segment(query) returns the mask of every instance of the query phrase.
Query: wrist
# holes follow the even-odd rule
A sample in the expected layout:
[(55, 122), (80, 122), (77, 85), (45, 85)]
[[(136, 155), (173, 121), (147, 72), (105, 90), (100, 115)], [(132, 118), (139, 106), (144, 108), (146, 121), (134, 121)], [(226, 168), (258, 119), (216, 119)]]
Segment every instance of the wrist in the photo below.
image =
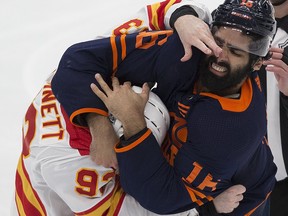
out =
[(147, 132), (148, 128), (145, 127), (144, 129), (140, 131), (136, 134), (135, 134), (129, 138), (128, 139), (124, 139), (126, 138), (122, 136), (120, 139), (120, 141), (118, 145), (117, 144), (117, 148), (120, 148), (125, 147), (129, 145), (139, 139)]
[(86, 121), (90, 129), (91, 128), (95, 128), (100, 127), (103, 122), (105, 126), (106, 124), (106, 123), (110, 122), (107, 116), (100, 115), (95, 113), (90, 113), (88, 114), (87, 114), (85, 118), (86, 118)]
[(200, 19), (198, 18), (197, 17), (193, 15), (187, 14), (188, 15), (184, 15), (180, 17), (176, 20), (174, 24), (174, 28), (178, 33), (184, 30), (185, 30), (185, 29), (187, 25), (187, 20), (190, 20), (191, 18), (194, 19)]
[(122, 122), (123, 128), (123, 133), (124, 137), (126, 140), (138, 133), (147, 127), (146, 122), (144, 118), (139, 118), (141, 119), (133, 120), (131, 119), (127, 122)]
[(115, 132), (113, 127), (108, 117), (94, 113), (90, 113), (86, 116), (86, 120), (92, 137), (97, 139), (101, 137), (111, 136), (116, 133)]
[(196, 11), (191, 7), (187, 5), (183, 6), (175, 10), (172, 14), (170, 19), (169, 24), (170, 25), (172, 29), (176, 30), (175, 27), (175, 23), (179, 17), (186, 15), (192, 15), (196, 17), (198, 17), (198, 15)]

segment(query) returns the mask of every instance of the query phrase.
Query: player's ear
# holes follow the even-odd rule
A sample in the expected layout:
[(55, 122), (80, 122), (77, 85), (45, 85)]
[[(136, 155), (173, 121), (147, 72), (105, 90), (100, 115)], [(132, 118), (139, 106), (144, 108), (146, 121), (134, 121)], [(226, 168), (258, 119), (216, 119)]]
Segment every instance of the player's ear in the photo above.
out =
[(263, 64), (263, 58), (259, 58), (253, 63), (252, 67), (253, 71), (257, 71), (260, 70), (260, 69)]

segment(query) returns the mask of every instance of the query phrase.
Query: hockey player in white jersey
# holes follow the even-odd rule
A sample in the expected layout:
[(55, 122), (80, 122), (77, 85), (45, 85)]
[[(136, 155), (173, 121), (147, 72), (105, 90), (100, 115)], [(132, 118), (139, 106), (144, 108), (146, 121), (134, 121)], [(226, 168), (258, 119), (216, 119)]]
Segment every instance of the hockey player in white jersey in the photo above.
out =
[[(31, 104), (26, 113), (23, 124), (23, 149), (19, 161), (16, 174), (16, 181), (15, 204), (12, 215), (47, 215), (51, 216), (80, 215), (121, 215), (125, 216), (146, 215), (152, 216), (157, 214), (150, 212), (145, 209), (129, 195), (125, 194), (120, 185), (115, 169), (98, 165), (90, 159), (90, 145), (92, 138), (88, 127), (83, 128), (73, 125), (63, 109), (53, 94), (50, 84), (48, 80), (38, 94)], [(195, 1), (187, 1), (167, 1), (150, 5), (141, 10), (136, 19), (132, 19), (113, 31), (114, 35), (149, 29), (155, 30), (161, 28), (169, 28), (169, 18), (173, 11), (182, 6), (193, 3), (192, 7), (197, 13), (200, 18), (208, 22), (210, 18), (210, 13), (200, 4)], [(227, 211), (229, 197), (239, 195), (237, 199), (232, 205), (236, 205), (240, 200), (242, 195), (236, 187), (229, 191), (218, 199), (220, 204), (226, 203), (226, 206), (223, 205), (223, 212)], [(197, 215), (196, 209), (177, 214), (178, 215)], [(162, 131), (160, 134), (159, 139), (163, 139)], [(161, 14), (165, 16), (161, 18)]]

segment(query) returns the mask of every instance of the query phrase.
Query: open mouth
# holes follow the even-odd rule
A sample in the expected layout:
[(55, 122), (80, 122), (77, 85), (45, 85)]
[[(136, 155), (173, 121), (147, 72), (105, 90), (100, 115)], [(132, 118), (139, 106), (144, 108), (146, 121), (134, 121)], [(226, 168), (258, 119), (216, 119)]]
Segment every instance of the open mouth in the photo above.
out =
[(227, 68), (223, 66), (221, 66), (216, 63), (212, 62), (211, 64), (210, 62), (209, 70), (214, 74), (220, 77), (222, 77), (226, 75), (227, 73)]

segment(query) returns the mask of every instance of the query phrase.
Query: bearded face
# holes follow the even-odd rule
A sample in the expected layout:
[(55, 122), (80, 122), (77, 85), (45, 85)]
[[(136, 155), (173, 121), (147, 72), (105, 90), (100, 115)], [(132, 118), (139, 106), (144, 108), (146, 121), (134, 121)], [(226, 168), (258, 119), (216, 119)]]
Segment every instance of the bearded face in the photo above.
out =
[(224, 96), (230, 93), (235, 93), (240, 87), (247, 77), (255, 67), (253, 62), (250, 58), (249, 49), (250, 46), (253, 42), (252, 38), (248, 35), (244, 34), (241, 30), (229, 27), (220, 27), (215, 30), (217, 31), (212, 31), (214, 39), (218, 46), (222, 48), (222, 53), (217, 57), (213, 55), (206, 56), (203, 60), (200, 69), (200, 82), (203, 90), (223, 96)]
[(242, 81), (246, 79), (248, 75), (251, 71), (251, 64), (249, 61), (247, 64), (235, 67), (231, 67), (230, 63), (226, 61), (220, 61), (214, 56), (207, 56), (202, 62), (200, 69), (200, 80), (201, 84), (211, 92), (219, 95), (223, 95), (228, 90), (234, 87), (239, 85)]

